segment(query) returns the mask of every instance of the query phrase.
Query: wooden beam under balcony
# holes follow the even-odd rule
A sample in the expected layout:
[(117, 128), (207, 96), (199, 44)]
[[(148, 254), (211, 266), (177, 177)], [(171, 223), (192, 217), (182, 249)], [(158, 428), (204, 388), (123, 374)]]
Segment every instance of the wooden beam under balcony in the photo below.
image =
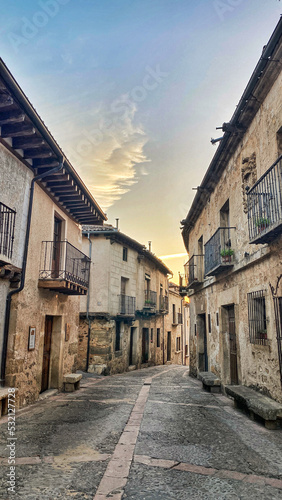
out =
[(12, 106), (14, 102), (12, 97), (11, 96), (6, 94), (2, 94), (1, 96), (0, 94), (0, 108)]
[(25, 119), (26, 115), (22, 112), (18, 110), (14, 110), (10, 111), (2, 112), (0, 114), (0, 126), (7, 125), (5, 124), (19, 123), (23, 122)]
[[(25, 137), (19, 138), (21, 137), (17, 138), (13, 138), (13, 146), (16, 150), (17, 149), (38, 148), (44, 146), (46, 143), (42, 138), (38, 137)], [(0, 124), (1, 122), (1, 117), (0, 119)]]
[(36, 129), (30, 124), (6, 124), (8, 125), (3, 125), (1, 128), (1, 135), (3, 138), (14, 137), (20, 137), (31, 136), (35, 134), (36, 133)]
[(50, 280), (45, 280), (39, 279), (38, 283), (38, 287), (47, 289), (68, 295), (86, 295), (88, 290), (87, 287), (84, 287), (66, 280), (56, 280), (58, 279)]

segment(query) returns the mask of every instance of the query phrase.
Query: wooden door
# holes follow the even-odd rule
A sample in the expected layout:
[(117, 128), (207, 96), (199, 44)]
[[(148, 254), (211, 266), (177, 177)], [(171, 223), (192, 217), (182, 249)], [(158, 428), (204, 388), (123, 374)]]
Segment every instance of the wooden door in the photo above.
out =
[(134, 333), (134, 329), (135, 328), (131, 327), (130, 334), (130, 342), (129, 359), (129, 365), (132, 365), (133, 363), (133, 343)]
[(171, 361), (171, 332), (169, 332), (171, 331), (167, 332), (167, 361)]
[(230, 353), (230, 374), (231, 384), (235, 384), (236, 386), (238, 383), (238, 378), (237, 355), (237, 341), (236, 336), (235, 317), (234, 306), (230, 306), (228, 309), (228, 317), (229, 331)]
[(45, 324), (44, 341), (43, 354), (42, 373), (42, 377), (41, 392), (42, 392), (48, 389), (49, 383), (50, 360), (51, 352), (52, 335), (53, 317), (51, 316), (46, 316)]
[(142, 363), (147, 363), (149, 358), (149, 329), (147, 328), (143, 328), (142, 331)]

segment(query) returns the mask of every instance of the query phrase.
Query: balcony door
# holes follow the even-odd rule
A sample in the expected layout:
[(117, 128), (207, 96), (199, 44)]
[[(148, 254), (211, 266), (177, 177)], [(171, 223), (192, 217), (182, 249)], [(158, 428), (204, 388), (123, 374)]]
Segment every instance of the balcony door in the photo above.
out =
[(60, 268), (60, 264), (61, 250), (60, 246), (62, 231), (62, 220), (55, 216), (54, 221), (54, 228), (53, 241), (52, 262), (52, 278), (58, 278), (59, 276)]

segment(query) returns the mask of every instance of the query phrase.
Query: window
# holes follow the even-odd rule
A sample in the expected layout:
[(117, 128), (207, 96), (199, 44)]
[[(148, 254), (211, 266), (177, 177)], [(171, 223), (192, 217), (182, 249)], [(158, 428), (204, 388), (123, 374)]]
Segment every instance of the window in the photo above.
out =
[(173, 310), (173, 324), (176, 324), (176, 311), (175, 304), (172, 304)]
[(263, 290), (253, 292), (247, 294), (248, 306), (248, 316), (249, 328), (250, 342), (263, 345), (267, 345), (267, 322), (266, 318), (265, 295), (265, 291)]
[(282, 156), (282, 127), (278, 130), (277, 135), (277, 142), (278, 154), (278, 158), (281, 154)]
[(157, 328), (157, 347), (160, 347), (160, 328)]
[(181, 349), (180, 342), (181, 338), (180, 337), (176, 337), (176, 351), (180, 351)]
[(216, 325), (219, 326), (219, 314), (217, 311), (216, 316)]
[(153, 336), (154, 330), (155, 329), (151, 328), (151, 343), (153, 343)]
[(194, 335), (197, 336), (197, 326), (195, 322), (194, 327)]
[(211, 316), (212, 315), (208, 314), (208, 330), (210, 334), (211, 332)]
[(115, 347), (115, 351), (119, 351), (121, 346), (121, 322), (117, 321), (116, 322), (116, 330)]
[(128, 249), (125, 247), (123, 247), (123, 261), (126, 261), (127, 263), (128, 257)]
[(0, 203), (0, 254), (7, 256), (8, 258), (12, 258), (13, 246), (14, 239), (15, 219), (16, 212), (2, 203)]

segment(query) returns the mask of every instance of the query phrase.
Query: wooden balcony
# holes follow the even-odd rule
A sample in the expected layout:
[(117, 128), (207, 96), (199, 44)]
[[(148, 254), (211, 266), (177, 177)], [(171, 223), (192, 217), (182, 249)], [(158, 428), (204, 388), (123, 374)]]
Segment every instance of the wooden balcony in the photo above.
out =
[(43, 288), (69, 295), (86, 295), (89, 284), (90, 259), (78, 249), (66, 241), (42, 241), (41, 263), (39, 275), (39, 288)]

